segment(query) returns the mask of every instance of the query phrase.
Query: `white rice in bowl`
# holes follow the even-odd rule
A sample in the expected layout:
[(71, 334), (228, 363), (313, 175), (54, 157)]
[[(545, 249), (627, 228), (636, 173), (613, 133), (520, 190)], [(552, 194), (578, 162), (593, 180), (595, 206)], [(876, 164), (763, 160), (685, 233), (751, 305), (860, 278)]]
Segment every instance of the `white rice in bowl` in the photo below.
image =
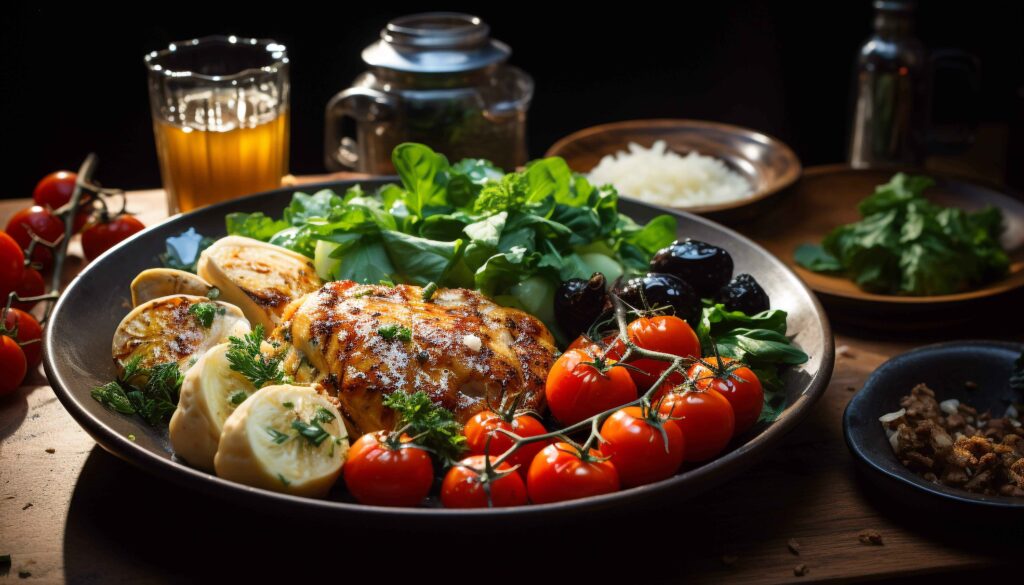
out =
[(725, 203), (751, 197), (753, 193), (752, 187), (744, 177), (728, 168), (721, 160), (694, 152), (682, 156), (668, 149), (664, 141), (657, 141), (648, 149), (634, 143), (628, 144), (628, 150), (605, 156), (589, 174), (590, 182), (597, 184), (611, 184), (622, 194), (654, 204), (679, 207), (693, 207)]

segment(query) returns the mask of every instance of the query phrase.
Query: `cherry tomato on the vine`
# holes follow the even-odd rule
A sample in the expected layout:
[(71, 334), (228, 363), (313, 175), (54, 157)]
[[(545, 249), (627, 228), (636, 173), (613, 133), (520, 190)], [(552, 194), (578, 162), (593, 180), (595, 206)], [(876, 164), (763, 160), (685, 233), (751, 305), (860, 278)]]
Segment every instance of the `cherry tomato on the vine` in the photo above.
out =
[(77, 176), (74, 172), (62, 170), (47, 174), (36, 186), (33, 193), (33, 199), (36, 204), (55, 210), (67, 204), (71, 198), (76, 184)]
[[(34, 205), (18, 212), (11, 217), (6, 226), (6, 231), (19, 245), (23, 250), (27, 250), (32, 240), (30, 232), (35, 234), (38, 238), (48, 243), (56, 243), (64, 233), (64, 223), (42, 206)], [(48, 247), (37, 242), (30, 260), (42, 265), (44, 271), (52, 265), (54, 252)]]
[[(626, 327), (629, 340), (641, 348), (682, 357), (699, 357), (701, 348), (696, 334), (686, 321), (674, 316), (657, 316), (653, 317), (639, 317)], [(638, 390), (642, 393), (647, 391), (670, 365), (667, 361), (643, 358), (632, 360), (628, 363), (641, 371), (630, 368), (630, 373)], [(617, 340), (608, 348), (608, 358), (617, 359), (624, 353), (623, 344)], [(682, 381), (681, 375), (673, 380), (677, 383)]]
[(9, 394), (18, 388), (25, 377), (27, 370), (26, 358), (21, 348), (15, 340), (5, 335), (0, 335), (0, 373), (0, 397)]
[(410, 444), (411, 438), (403, 434), (399, 444), (393, 444), (386, 431), (362, 435), (350, 448), (343, 470), (346, 485), (354, 497), (362, 504), (386, 506), (416, 506), (428, 495), (433, 483), (433, 465), (429, 454), (421, 448)]
[(595, 341), (585, 334), (582, 334), (567, 346), (566, 351), (570, 350), (581, 349), (593, 353), (601, 350), (601, 346)]
[[(469, 508), (502, 507), (525, 505), (527, 501), (527, 492), (525, 484), (521, 476), (514, 472), (489, 482), (490, 500), (481, 480), (486, 458), (482, 455), (474, 455), (464, 459), (449, 469), (442, 483), (441, 492), (441, 501), (446, 508)], [(498, 473), (511, 471), (511, 466), (503, 462), (495, 468)]]
[(107, 221), (101, 219), (89, 224), (82, 233), (82, 245), (87, 260), (92, 260), (111, 247), (145, 228), (144, 224), (131, 215), (121, 215)]
[[(36, 204), (52, 211), (59, 209), (71, 200), (77, 178), (75, 173), (63, 170), (51, 173), (42, 179), (37, 185), (33, 193), (33, 199)], [(79, 205), (79, 210), (75, 218), (73, 230), (75, 234), (80, 232), (90, 218), (93, 208), (90, 202), (90, 197), (83, 193)]]
[[(45, 283), (42, 276), (37, 270), (30, 268), (25, 268), (20, 282), (14, 290), (20, 298), (40, 296), (45, 293)], [(12, 306), (28, 312), (38, 301), (25, 302), (23, 301), (15, 301)], [(0, 307), (6, 302), (6, 294), (0, 301)]]
[(25, 267), (24, 253), (19, 245), (11, 236), (4, 232), (0, 232), (0, 295), (1, 305), (5, 306), (9, 292), (17, 289), (22, 280)]
[[(551, 413), (564, 424), (570, 425), (599, 413), (632, 401), (637, 397), (636, 387), (626, 369), (609, 362), (602, 364), (603, 359), (583, 350), (569, 350), (558, 358), (548, 374), (545, 391), (547, 402)], [(599, 369), (594, 363), (604, 366)]]
[(15, 339), (22, 348), (29, 369), (35, 369), (41, 361), (42, 350), (41, 341), (41, 327), (37, 320), (30, 314), (13, 306), (4, 316), (2, 330), (6, 336), (7, 335)]
[(728, 444), (734, 434), (735, 418), (729, 401), (716, 390), (702, 391), (668, 392), (656, 400), (660, 413), (672, 418), (682, 431), (685, 442), (684, 461), (697, 462), (709, 460), (719, 454)]
[(528, 473), (527, 486), (530, 499), (533, 503), (540, 504), (567, 500), (614, 492), (620, 490), (620, 480), (615, 466), (603, 457), (598, 450), (591, 449), (584, 458), (572, 444), (559, 442), (547, 446), (535, 456)]
[(709, 368), (699, 363), (692, 365), (688, 372), (690, 378), (694, 380), (697, 389), (704, 390), (710, 388), (719, 392), (731, 403), (735, 416), (735, 433), (739, 434), (751, 428), (759, 418), (764, 406), (764, 392), (761, 382), (753, 371), (746, 367), (740, 367), (727, 372), (729, 364), (736, 360), (728, 357), (722, 357), (720, 363), (713, 357), (704, 359), (714, 368)]
[(634, 406), (621, 409), (603, 422), (600, 432), (604, 440), (600, 448), (601, 453), (609, 457), (616, 469), (624, 488), (651, 483), (670, 477), (680, 468), (684, 460), (685, 442), (683, 434), (676, 422), (656, 413), (647, 413), (657, 418), (653, 421), (646, 417), (640, 407)]
[[(513, 446), (514, 440), (498, 429), (503, 429), (524, 438), (545, 434), (546, 430), (542, 423), (534, 417), (527, 414), (515, 415), (511, 422), (504, 420), (500, 414), (492, 411), (483, 411), (473, 416), (465, 425), (466, 445), (471, 455), (483, 455), (489, 451), (490, 456), (500, 456)], [(518, 470), (524, 477), (533, 457), (551, 441), (539, 441), (523, 445), (504, 461), (511, 466), (519, 465)]]

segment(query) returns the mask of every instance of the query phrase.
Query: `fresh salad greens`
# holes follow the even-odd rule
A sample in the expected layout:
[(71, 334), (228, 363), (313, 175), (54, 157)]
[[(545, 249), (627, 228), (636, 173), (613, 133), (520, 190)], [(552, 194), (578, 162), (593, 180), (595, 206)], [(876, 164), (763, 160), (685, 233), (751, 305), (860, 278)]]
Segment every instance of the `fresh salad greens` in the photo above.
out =
[(748, 365), (761, 382), (765, 392), (765, 405), (760, 419), (770, 421), (777, 418), (784, 406), (784, 385), (778, 374), (783, 366), (804, 364), (808, 359), (808, 355), (794, 345), (786, 335), (787, 327), (787, 312), (778, 309), (768, 310), (751, 316), (739, 311), (730, 311), (722, 304), (704, 300), (702, 315), (696, 331), (701, 343), (703, 356), (712, 355), (716, 352), (720, 355), (734, 358)]
[(873, 194), (861, 201), (858, 207), (862, 220), (835, 228), (820, 245), (803, 245), (796, 250), (795, 260), (809, 270), (846, 275), (867, 291), (889, 294), (938, 295), (964, 291), (1004, 277), (1008, 273), (1009, 259), (999, 242), (1002, 226), (1002, 213), (992, 206), (975, 212), (935, 205), (922, 196), (923, 191), (935, 183), (931, 178), (897, 173), (887, 184), (878, 186)]
[(617, 211), (618, 195), (612, 186), (593, 186), (583, 176), (573, 174), (561, 158), (534, 160), (521, 172), (505, 173), (484, 160), (466, 159), (452, 164), (442, 155), (421, 144), (405, 143), (395, 148), (392, 158), (402, 185), (387, 185), (370, 194), (355, 186), (340, 194), (326, 189), (312, 194), (296, 193), (280, 219), (258, 213), (232, 213), (226, 217), (228, 233), (268, 241), (311, 257), (321, 278), (372, 283), (383, 281), (477, 289), (503, 304), (528, 310), (554, 329), (552, 301), (557, 283), (572, 278), (589, 278), (593, 272), (618, 273), (646, 270), (651, 255), (674, 240), (677, 221), (665, 214), (642, 226)]

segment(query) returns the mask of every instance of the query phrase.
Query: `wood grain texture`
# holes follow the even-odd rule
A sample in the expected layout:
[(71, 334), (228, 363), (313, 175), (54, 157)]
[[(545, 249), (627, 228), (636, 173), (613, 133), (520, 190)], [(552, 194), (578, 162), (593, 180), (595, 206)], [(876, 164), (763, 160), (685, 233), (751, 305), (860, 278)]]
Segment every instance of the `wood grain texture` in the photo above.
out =
[[(602, 515), (540, 533), (509, 532), (499, 527), (483, 535), (436, 535), (381, 531), (371, 526), (310, 525), (182, 490), (129, 466), (100, 449), (64, 410), (38, 370), (16, 394), (0, 400), (0, 554), (12, 554), (12, 567), (0, 582), (155, 583), (292, 579), (305, 572), (327, 571), (339, 580), (370, 570), (392, 582), (436, 573), (441, 562), (458, 562), (462, 576), (489, 566), (505, 573), (492, 582), (512, 581), (524, 562), (521, 556), (495, 554), (515, 538), (522, 549), (540, 554), (556, 535), (564, 559), (598, 558), (590, 563), (545, 564), (536, 581), (751, 583), (851, 582), (885, 578), (900, 580), (929, 573), (1016, 567), (1024, 538), (1020, 525), (953, 526), (943, 521), (941, 509), (912, 510), (886, 501), (861, 480), (842, 439), (841, 414), (852, 393), (877, 366), (891, 356), (923, 343), (948, 340), (948, 336), (907, 342), (882, 341), (837, 335), (837, 364), (830, 387), (807, 420), (758, 466), (709, 494), (668, 509), (640, 510), (620, 515)], [(131, 193), (132, 207), (150, 224), (163, 213), (161, 192)], [(865, 528), (881, 532), (883, 546), (863, 546), (856, 537)], [(0, 220), (26, 204), (22, 201), (0, 203)], [(809, 573), (797, 578), (792, 570), (806, 563)], [(797, 556), (786, 545), (793, 538), (801, 545)], [(27, 582), (17, 578), (21, 569), (33, 573)]]

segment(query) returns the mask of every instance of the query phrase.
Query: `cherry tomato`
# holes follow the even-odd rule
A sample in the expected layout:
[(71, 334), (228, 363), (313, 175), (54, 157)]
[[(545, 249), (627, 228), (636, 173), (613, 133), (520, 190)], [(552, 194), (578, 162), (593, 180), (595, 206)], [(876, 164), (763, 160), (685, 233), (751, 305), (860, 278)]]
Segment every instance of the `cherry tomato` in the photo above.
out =
[(715, 390), (704, 391), (668, 392), (659, 401), (659, 412), (672, 418), (682, 431), (685, 442), (685, 454), (684, 461), (695, 462), (706, 461), (716, 456), (727, 446), (733, 435), (735, 420), (732, 408), (728, 400)]
[[(627, 333), (631, 341), (641, 348), (682, 357), (699, 357), (701, 348), (696, 334), (686, 321), (674, 316), (639, 317), (627, 326)], [(669, 362), (651, 359), (635, 359), (628, 363), (642, 371), (629, 370), (636, 386), (640, 392), (644, 392), (652, 386), (663, 372), (670, 366)], [(624, 351), (623, 343), (616, 340), (609, 348), (607, 354), (610, 359), (618, 359)], [(682, 375), (673, 380), (678, 383), (682, 381)]]
[[(600, 446), (601, 453), (609, 457), (616, 469), (624, 488), (651, 483), (670, 477), (680, 468), (684, 460), (685, 444), (683, 434), (676, 422), (656, 413), (660, 421), (656, 423), (644, 417), (640, 407), (634, 406), (621, 409), (605, 420), (599, 433), (607, 441)], [(655, 425), (660, 424), (664, 434)]]
[(0, 335), (0, 397), (9, 394), (18, 388), (25, 377), (27, 370), (27, 364), (25, 356), (21, 348), (15, 340), (5, 335)]
[(13, 306), (6, 314), (3, 321), (3, 334), (15, 339), (21, 347), (26, 359), (28, 369), (34, 370), (41, 361), (42, 350), (41, 341), (41, 328), (37, 320), (30, 314)]
[(82, 233), (82, 244), (86, 259), (90, 261), (118, 243), (145, 228), (144, 224), (134, 217), (129, 215), (122, 215), (107, 221), (99, 220), (88, 225)]
[[(62, 221), (43, 207), (37, 205), (21, 210), (11, 217), (6, 227), (6, 231), (19, 245), (23, 250), (27, 250), (32, 240), (29, 230), (42, 240), (51, 243), (57, 242), (64, 233), (64, 225)], [(36, 244), (31, 260), (42, 265), (44, 271), (52, 265), (53, 255), (51, 249), (41, 244)]]
[[(45, 283), (43, 277), (37, 270), (30, 268), (25, 268), (23, 272), (21, 281), (15, 289), (18, 296), (23, 298), (43, 295), (45, 292)], [(15, 301), (12, 306), (29, 312), (38, 301), (25, 302), (23, 301)], [(6, 295), (0, 301), (0, 306), (6, 303)]]
[(370, 505), (393, 506), (416, 506), (429, 494), (433, 481), (433, 467), (429, 454), (422, 449), (411, 445), (401, 445), (412, 441), (408, 435), (402, 435), (399, 444), (395, 445), (386, 430), (363, 435), (351, 446), (343, 470), (346, 485), (351, 493), (359, 502)]
[[(522, 477), (517, 473), (511, 473), (489, 483), (490, 502), (477, 470), (483, 470), (485, 457), (481, 455), (474, 455), (464, 459), (457, 465), (451, 467), (444, 478), (441, 489), (441, 501), (446, 508), (469, 508), (502, 507), (525, 505), (527, 501), (527, 491)], [(503, 461), (495, 470), (499, 472), (511, 470), (511, 466)]]
[[(489, 439), (489, 455), (499, 456), (513, 446), (514, 440), (498, 430), (503, 429), (524, 438), (545, 434), (547, 431), (541, 422), (528, 414), (514, 416), (511, 422), (504, 420), (500, 414), (492, 411), (482, 411), (474, 416), (465, 424), (464, 434), (467, 439), (466, 445), (472, 455), (487, 455)], [(550, 442), (539, 441), (538, 442), (525, 444), (505, 460), (510, 466), (519, 465), (518, 471), (525, 477), (529, 465), (535, 455)]]
[(704, 359), (715, 368), (710, 368), (698, 363), (691, 366), (688, 373), (698, 389), (703, 390), (710, 388), (719, 392), (731, 403), (735, 416), (735, 433), (739, 434), (751, 428), (759, 418), (764, 406), (764, 392), (761, 382), (748, 367), (740, 367), (726, 374), (721, 368), (736, 360), (728, 357), (720, 358), (721, 362), (716, 362), (714, 357)]
[[(36, 204), (53, 212), (65, 205), (71, 200), (77, 178), (75, 173), (62, 170), (49, 174), (38, 183), (33, 193), (33, 199)], [(80, 232), (90, 218), (93, 208), (88, 197), (83, 193), (73, 227), (74, 233)]]
[(17, 288), (21, 282), (25, 268), (25, 260), (23, 251), (16, 241), (5, 232), (0, 232), (0, 294), (2, 294), (0, 305), (6, 306), (8, 294)]
[(595, 341), (585, 334), (582, 334), (567, 346), (567, 350), (581, 349), (589, 352), (595, 354), (601, 350), (601, 346)]
[(77, 175), (71, 171), (61, 170), (46, 175), (36, 186), (33, 193), (33, 200), (37, 205), (47, 207), (51, 209), (57, 209), (66, 204), (70, 201), (76, 184)]
[(572, 350), (566, 352), (556, 360), (547, 377), (545, 392), (550, 411), (558, 420), (567, 425), (573, 424), (594, 415), (634, 400), (637, 396), (636, 387), (625, 368), (612, 365), (603, 372), (592, 364), (597, 358), (583, 350)]
[(540, 504), (567, 500), (614, 492), (620, 490), (620, 480), (615, 466), (609, 460), (604, 460), (600, 452), (594, 449), (590, 450), (587, 457), (583, 458), (573, 445), (563, 442), (558, 442), (547, 446), (535, 457), (528, 472), (527, 487), (530, 498), (533, 503)]

